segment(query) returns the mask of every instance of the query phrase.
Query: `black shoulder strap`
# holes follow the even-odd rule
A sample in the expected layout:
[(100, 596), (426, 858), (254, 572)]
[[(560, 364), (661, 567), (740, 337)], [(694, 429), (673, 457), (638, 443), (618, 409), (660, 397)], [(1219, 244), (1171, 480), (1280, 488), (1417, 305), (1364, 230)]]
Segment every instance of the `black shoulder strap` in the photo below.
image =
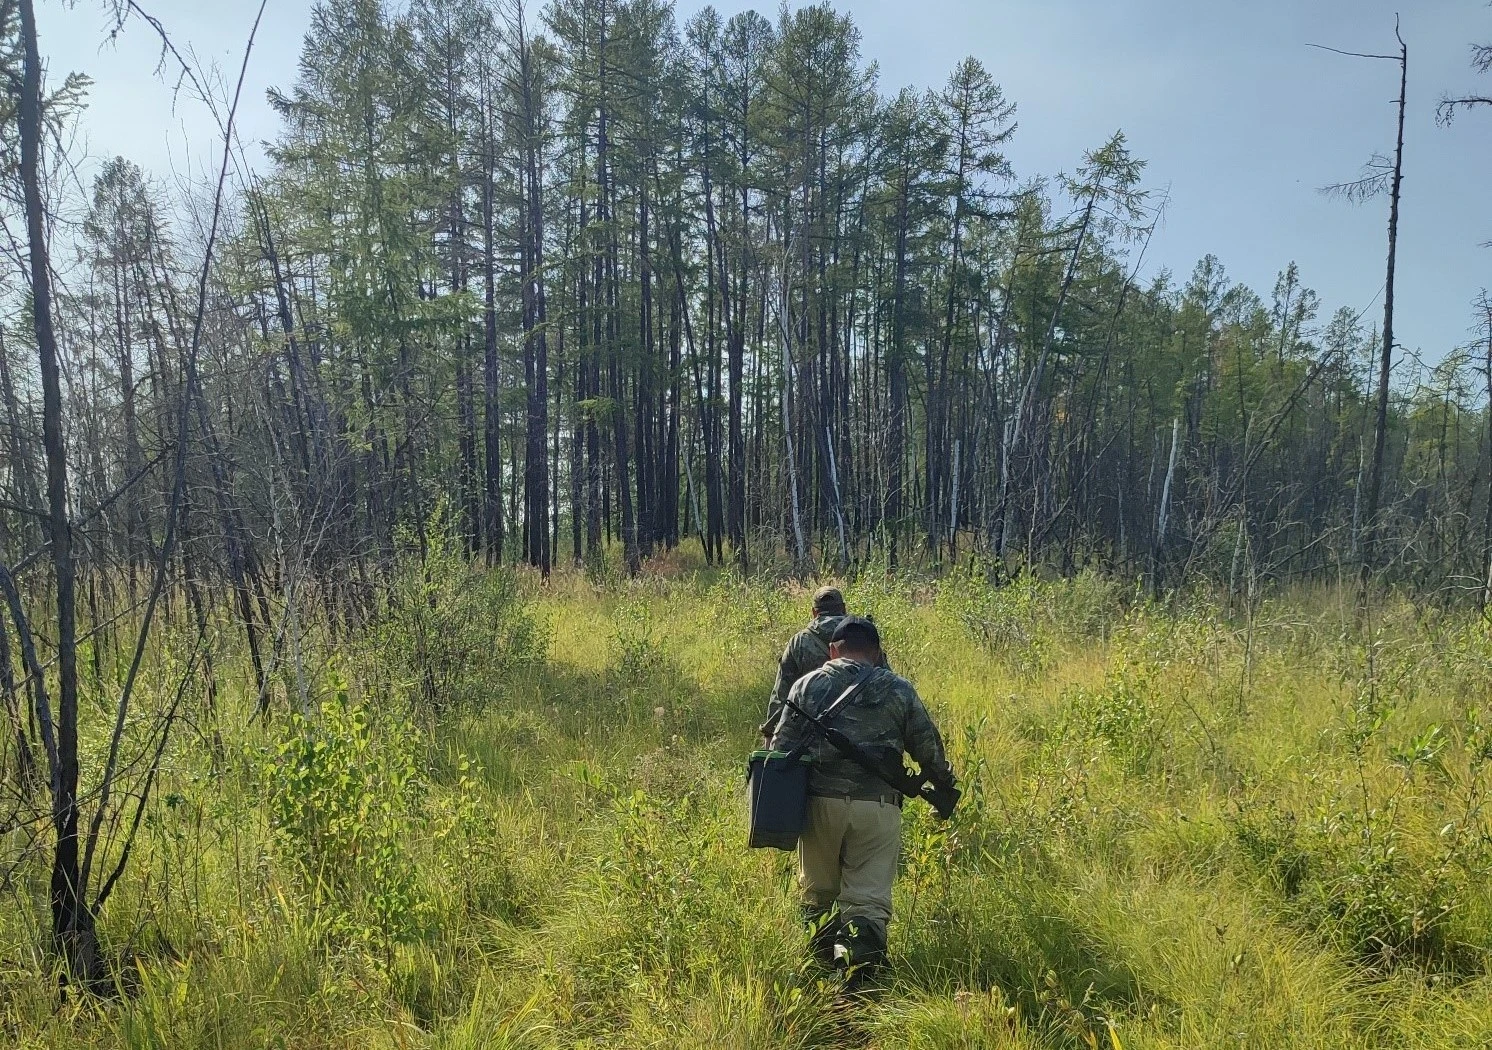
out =
[(820, 720), (826, 722), (856, 698), (861, 690), (875, 674), (879, 668), (873, 665), (866, 665), (858, 676), (822, 714), (818, 716)]
[[(859, 693), (879, 669), (873, 665), (867, 665), (850, 685), (816, 718), (819, 725), (810, 722), (809, 729), (817, 729), (821, 725), (826, 723), (854, 700)], [(793, 750), (792, 755), (796, 757), (801, 755), (810, 744), (806, 741)], [(784, 717), (788, 710), (785, 705)]]

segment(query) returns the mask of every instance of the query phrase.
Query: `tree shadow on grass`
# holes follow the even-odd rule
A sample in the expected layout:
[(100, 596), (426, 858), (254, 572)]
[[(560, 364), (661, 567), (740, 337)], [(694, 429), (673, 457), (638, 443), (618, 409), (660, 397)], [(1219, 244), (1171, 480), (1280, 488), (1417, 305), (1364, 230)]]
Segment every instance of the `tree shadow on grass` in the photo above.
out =
[(764, 714), (769, 683), (708, 690), (684, 667), (660, 653), (643, 668), (611, 666), (598, 670), (556, 661), (526, 669), (506, 683), (501, 700), (479, 712), (480, 717), (526, 712), (556, 738), (553, 743), (578, 743), (594, 739), (599, 734), (628, 739), (669, 741), (674, 735), (693, 745), (723, 741), (749, 748), (756, 739), (756, 730)]

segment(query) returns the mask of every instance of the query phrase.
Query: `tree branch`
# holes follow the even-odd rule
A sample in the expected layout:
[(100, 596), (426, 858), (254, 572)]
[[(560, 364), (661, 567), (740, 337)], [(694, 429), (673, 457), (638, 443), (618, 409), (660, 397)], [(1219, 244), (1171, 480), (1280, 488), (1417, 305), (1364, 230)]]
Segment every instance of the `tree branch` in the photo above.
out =
[(228, 171), (232, 156), (233, 127), (252, 51), (267, 0), (261, 1), (247, 40), (236, 86), (223, 131), (223, 154), (215, 190), (212, 215), (199, 278), (196, 310), (190, 342), (186, 350), (185, 370), (175, 452), (174, 479), (169, 505), (166, 528), (155, 569), (154, 577), (133, 654), (122, 688), (100, 790), (100, 799), (89, 828), (79, 882), (80, 895), (86, 891), (117, 764), (131, 699), (177, 536), (178, 511), (184, 494), (186, 475), (186, 446), (190, 425), (190, 408), (197, 378), (197, 365), (208, 298), (208, 288), (220, 225)]
[(1307, 42), (1306, 46), (1343, 56), (1376, 60), (1383, 60), (1396, 62), (1400, 61), (1400, 56), (1353, 52), (1342, 50), (1323, 45)]

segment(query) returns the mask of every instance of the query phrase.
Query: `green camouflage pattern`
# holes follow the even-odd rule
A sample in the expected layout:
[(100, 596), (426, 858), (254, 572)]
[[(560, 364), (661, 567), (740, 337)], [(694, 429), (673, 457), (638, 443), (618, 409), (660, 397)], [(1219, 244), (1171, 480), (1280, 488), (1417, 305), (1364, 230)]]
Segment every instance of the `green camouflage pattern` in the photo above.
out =
[[(938, 783), (954, 784), (955, 780), (940, 734), (912, 684), (885, 667), (877, 667), (861, 690), (831, 718), (829, 724), (883, 760), (899, 764), (908, 753), (926, 777)], [(806, 719), (787, 708), (770, 744), (774, 750), (791, 751), (803, 745), (813, 759), (808, 782), (809, 795), (871, 799), (894, 793), (885, 782), (842, 755), (822, 738)], [(799, 679), (787, 695), (797, 705), (816, 717), (835, 702), (865, 669), (864, 663), (837, 658)]]
[(781, 657), (775, 682), (769, 698), (767, 717), (761, 728), (764, 737), (770, 738), (777, 726), (783, 709), (783, 701), (799, 679), (822, 666), (828, 660), (830, 639), (845, 617), (841, 615), (818, 616), (803, 630), (799, 632), (790, 640)]

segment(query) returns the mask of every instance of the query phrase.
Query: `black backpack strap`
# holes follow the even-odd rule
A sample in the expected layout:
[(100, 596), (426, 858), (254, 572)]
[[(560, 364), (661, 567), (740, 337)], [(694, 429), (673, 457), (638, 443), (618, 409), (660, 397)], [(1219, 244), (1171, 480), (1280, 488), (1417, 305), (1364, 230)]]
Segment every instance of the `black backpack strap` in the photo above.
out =
[[(817, 718), (817, 723), (826, 723), (854, 700), (862, 689), (880, 668), (869, 664), (844, 691)], [(794, 760), (798, 759), (815, 743), (810, 732), (810, 737), (789, 753)], [(819, 729), (811, 720), (809, 724), (810, 731)], [(785, 704), (783, 715), (788, 709)]]

